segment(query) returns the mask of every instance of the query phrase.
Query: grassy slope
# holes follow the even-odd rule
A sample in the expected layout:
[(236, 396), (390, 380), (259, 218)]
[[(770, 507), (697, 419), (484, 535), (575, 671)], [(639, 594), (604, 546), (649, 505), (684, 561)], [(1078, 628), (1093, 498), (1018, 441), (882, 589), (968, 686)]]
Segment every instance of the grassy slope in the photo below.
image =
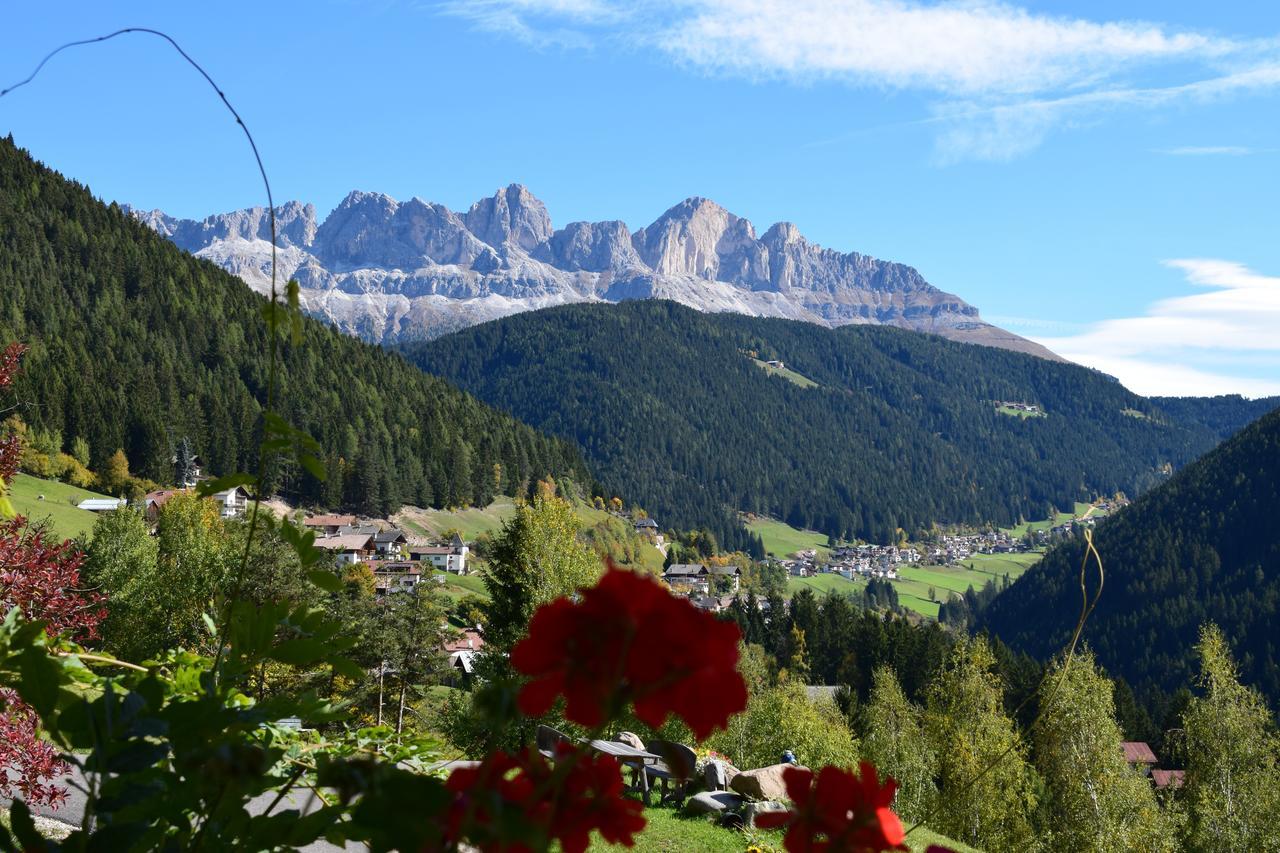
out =
[[(937, 618), (940, 602), (946, 599), (949, 592), (962, 593), (970, 586), (979, 589), (990, 579), (1000, 580), (1006, 573), (1014, 581), (1041, 559), (1043, 553), (1037, 551), (1017, 554), (978, 554), (956, 566), (927, 566), (905, 567), (899, 571), (900, 578), (895, 584), (900, 602), (906, 609), (931, 618)], [(813, 531), (798, 530), (780, 521), (755, 517), (746, 524), (748, 528), (760, 535), (768, 552), (781, 556), (812, 547), (822, 553), (830, 553), (825, 545), (826, 537)], [(788, 578), (786, 593), (788, 597), (807, 587), (822, 597), (832, 590), (842, 593), (859, 593), (865, 584), (860, 580), (851, 581), (835, 574), (822, 574), (807, 578)], [(1090, 509), (1087, 503), (1075, 503), (1074, 513), (1058, 513), (1056, 518), (1021, 524), (1014, 532), (1019, 536), (1028, 529), (1043, 529), (1083, 515)], [(930, 587), (934, 588), (936, 600), (930, 600), (928, 593)]]
[(481, 532), (496, 532), (503, 522), (514, 514), (514, 504), (511, 498), (499, 497), (487, 507), (452, 510), (423, 509), (406, 507), (394, 519), (405, 526), (409, 531), (421, 535), (437, 537), (446, 530), (457, 529), (465, 540), (472, 541)]
[[(705, 851), (709, 853), (742, 853), (753, 842), (765, 848), (781, 849), (781, 831), (754, 831), (749, 834), (742, 831), (718, 827), (705, 816), (684, 817), (670, 807), (653, 807), (645, 810), (646, 828), (636, 837), (633, 849), (637, 853), (682, 853), (686, 851)], [(921, 827), (908, 837), (907, 844), (912, 853), (923, 853), (932, 844), (942, 845), (960, 853), (978, 853), (974, 850)], [(622, 850), (628, 849), (607, 844), (594, 833), (591, 851)]]
[[(16, 474), (8, 495), (16, 512), (34, 521), (48, 520), (57, 536), (64, 538), (74, 538), (91, 531), (97, 517), (95, 513), (78, 509), (74, 504), (89, 498), (104, 498), (108, 496), (71, 486), (57, 481), (40, 479), (24, 474)], [(44, 495), (44, 500), (39, 500), (38, 495)]]
[(820, 387), (817, 383), (805, 376), (790, 369), (785, 367), (781, 368), (773, 367), (762, 360), (753, 358), (752, 361), (758, 366), (769, 374), (779, 376), (797, 385), (802, 388), (811, 388)]
[(814, 549), (823, 554), (830, 553), (827, 543), (827, 536), (811, 530), (800, 530), (780, 521), (761, 517), (756, 517), (746, 523), (747, 528), (761, 537), (766, 551), (778, 557), (784, 557), (802, 550)]
[(1076, 502), (1072, 512), (1058, 512), (1053, 519), (1046, 519), (1029, 522), (1024, 522), (1014, 527), (1003, 529), (1015, 538), (1021, 537), (1029, 530), (1043, 530), (1070, 521), (1074, 518), (1082, 516), (1089, 510), (1090, 505), (1082, 502)]
[(1024, 410), (1016, 409), (1010, 407), (998, 406), (995, 411), (1000, 414), (1024, 419), (1036, 417), (1046, 417), (1046, 413), (1042, 411), (1030, 412)]

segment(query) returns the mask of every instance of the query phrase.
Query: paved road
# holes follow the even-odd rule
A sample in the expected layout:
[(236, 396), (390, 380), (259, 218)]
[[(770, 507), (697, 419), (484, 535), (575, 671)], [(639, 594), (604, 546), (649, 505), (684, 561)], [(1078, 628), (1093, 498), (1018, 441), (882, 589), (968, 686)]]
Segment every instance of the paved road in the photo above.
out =
[[(84, 777), (79, 769), (74, 770), (59, 782), (68, 792), (68, 800), (56, 809), (49, 806), (36, 806), (32, 808), (33, 813), (77, 828), (82, 821), (87, 800), (84, 790), (87, 786)], [(292, 791), (276, 809), (299, 808), (304, 814), (313, 810), (319, 805), (309, 792)], [(345, 849), (321, 840), (300, 849), (309, 853), (334, 853)], [(265, 811), (274, 798), (274, 794), (265, 794), (250, 802), (250, 813), (258, 814)], [(362, 851), (366, 849), (363, 845), (347, 843), (345, 851)], [(12, 801), (0, 797), (0, 803), (7, 807)]]

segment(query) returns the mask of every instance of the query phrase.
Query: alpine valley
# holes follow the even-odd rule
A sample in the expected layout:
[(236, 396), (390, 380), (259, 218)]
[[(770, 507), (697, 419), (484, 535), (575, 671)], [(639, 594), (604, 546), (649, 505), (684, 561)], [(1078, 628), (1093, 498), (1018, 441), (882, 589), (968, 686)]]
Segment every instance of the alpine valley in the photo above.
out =
[[(523, 311), (570, 303), (666, 298), (700, 310), (804, 320), (824, 326), (883, 324), (1057, 359), (1038, 344), (984, 322), (975, 307), (927, 282), (915, 268), (852, 252), (845, 254), (810, 243), (792, 223), (779, 222), (758, 237), (753, 224), (705, 198), (688, 198), (634, 233), (622, 221), (574, 222), (555, 230), (545, 205), (521, 185), (513, 184), (460, 213), (416, 197), (402, 202), (380, 193), (353, 191), (320, 223), (314, 205), (291, 201), (276, 209), (279, 272), (300, 282), (304, 308), (367, 340), (383, 343), (426, 338)], [(215, 262), (262, 293), (270, 289), (270, 219), (265, 208), (256, 207), (194, 221), (131, 209), (134, 215), (187, 251)]]

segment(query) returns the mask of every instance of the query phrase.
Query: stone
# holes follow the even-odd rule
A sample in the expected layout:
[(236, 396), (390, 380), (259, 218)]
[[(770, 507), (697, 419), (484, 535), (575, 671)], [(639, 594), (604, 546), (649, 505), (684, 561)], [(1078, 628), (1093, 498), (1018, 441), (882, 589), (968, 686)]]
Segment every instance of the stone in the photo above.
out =
[(719, 792), (705, 791), (694, 795), (685, 802), (685, 809), (692, 814), (718, 814), (739, 808), (743, 805), (743, 797), (729, 792)]
[(628, 731), (623, 731), (617, 736), (616, 741), (627, 745), (635, 749), (644, 750), (645, 745), (642, 739), (637, 735)]
[(728, 790), (732, 779), (738, 775), (740, 771), (727, 762), (719, 760), (710, 760), (704, 767), (704, 779), (708, 789), (714, 791), (721, 791)]
[(739, 772), (728, 784), (731, 789), (752, 800), (761, 801), (787, 799), (787, 792), (783, 778), (784, 770), (795, 765), (785, 764), (777, 764), (761, 768)]
[(744, 824), (754, 827), (756, 818), (759, 814), (789, 811), (789, 807), (782, 802), (774, 801), (762, 801), (745, 803), (741, 812)]

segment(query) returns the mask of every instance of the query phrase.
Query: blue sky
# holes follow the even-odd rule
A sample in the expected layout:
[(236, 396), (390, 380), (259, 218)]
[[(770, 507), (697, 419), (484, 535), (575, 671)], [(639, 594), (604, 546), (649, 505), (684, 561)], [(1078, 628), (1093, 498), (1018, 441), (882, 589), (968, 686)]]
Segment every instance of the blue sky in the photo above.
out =
[[(523, 182), (547, 203), (555, 222), (620, 218), (636, 229), (688, 195), (708, 196), (763, 228), (779, 220), (793, 221), (814, 242), (913, 264), (934, 284), (977, 305), (987, 319), (1044, 342), (1066, 356), (1111, 372), (1138, 392), (1280, 394), (1280, 4), (1133, 2), (934, 3), (909, 0), (691, 0), (625, 3), (608, 0), (458, 0), (454, 2), (170, 3), (45, 3), (9, 8), (0, 37), (0, 87), (22, 78), (52, 45), (130, 25), (165, 28), (208, 67), (254, 129), (279, 200), (313, 201), (322, 215), (354, 188), (432, 199), (458, 209), (510, 182)], [(263, 203), (244, 141), (203, 84), (159, 40), (130, 36), (58, 56), (33, 84), (0, 100), (0, 130), (102, 196), (190, 217)]]

